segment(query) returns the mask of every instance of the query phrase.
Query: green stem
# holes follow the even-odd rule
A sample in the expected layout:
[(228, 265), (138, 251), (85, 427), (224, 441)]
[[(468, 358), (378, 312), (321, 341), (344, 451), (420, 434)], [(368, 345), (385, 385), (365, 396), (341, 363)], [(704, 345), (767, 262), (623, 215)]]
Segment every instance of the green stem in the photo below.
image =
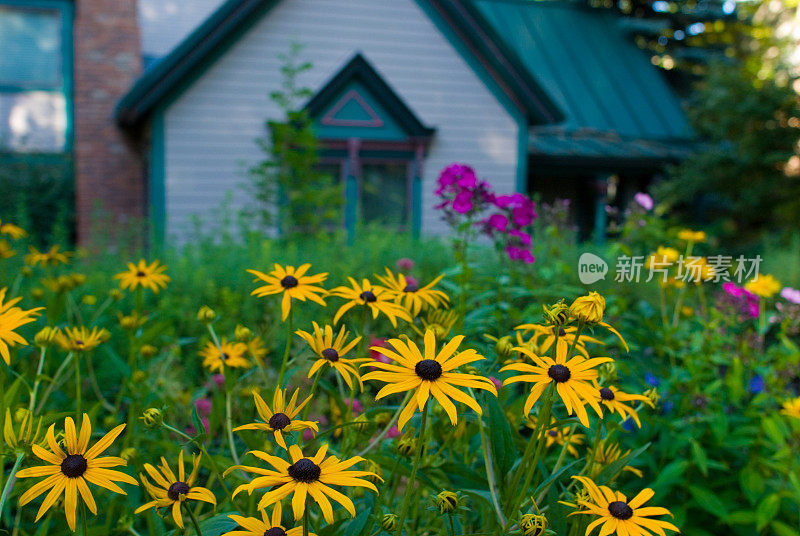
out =
[(287, 320), (287, 337), (285, 349), (277, 381), (277, 387), (282, 388), (283, 379), (285, 374), (292, 345), (293, 325), (293, 311), (290, 309)]
[[(555, 382), (552, 382), (546, 393), (545, 404), (541, 415), (537, 417), (537, 426), (532, 439), (536, 437), (537, 445), (533, 458), (527, 467), (523, 484), (516, 492), (516, 498), (513, 502), (513, 506), (509, 512), (506, 524), (504, 529), (507, 533), (519, 509), (523, 499), (530, 485), (546, 441), (546, 433), (549, 428), (552, 409), (554, 400)], [(525, 467), (521, 464), (519, 469)]]
[(5, 503), (13, 487), (15, 481), (14, 477), (18, 470), (24, 457), (24, 453), (19, 453), (8, 477), (3, 488), (2, 494), (0, 496), (0, 516), (1, 518), (4, 510)]
[(232, 413), (231, 394), (228, 388), (226, 379), (225, 384), (225, 401), (226, 423), (226, 429), (229, 446), (232, 457), (236, 466), (241, 464), (235, 445), (232, 427)]
[(420, 428), (416, 452), (411, 474), (407, 484), (397, 528), (396, 536), (402, 536), (403, 527), (409, 510), (412, 495), (415, 495), (414, 488), (416, 480), (416, 476), (422, 456), (425, 440), (425, 429), (427, 421), (429, 403), (426, 400), (422, 413)]
[(182, 502), (182, 505), (181, 505), (188, 514), (191, 520), (195, 530), (197, 536), (203, 536), (197, 519), (194, 513), (191, 509), (186, 502)]
[(318, 370), (314, 378), (310, 392), (311, 399), (305, 407), (302, 414), (301, 420), (308, 420), (308, 418), (313, 400), (313, 396), (315, 395), (320, 379), (322, 375), (322, 371)]
[(33, 418), (33, 413), (40, 384), (41, 384), (40, 378), (42, 373), (47, 349), (45, 346), (40, 349), (40, 357), (35, 378), (28, 409), (29, 414), (29, 418)]
[[(482, 417), (479, 414), (478, 419), (479, 429), (484, 460), (484, 464), (492, 502), (494, 508), (500, 525), (505, 525), (506, 523), (500, 504), (494, 471), (491, 459), (491, 454), (490, 445), (487, 439), (484, 425), (482, 421)], [(469, 387), (470, 395), (474, 398), (473, 389)]]
[(81, 362), (80, 355), (79, 353), (76, 360), (75, 358), (75, 386), (76, 408), (76, 423), (80, 423), (82, 414), (82, 396), (81, 383), (80, 364)]
[(303, 528), (303, 536), (309, 536), (309, 512), (308, 503), (306, 500), (304, 511), (302, 524)]
[(70, 352), (58, 368), (51, 382), (38, 405), (36, 412), (36, 414), (40, 413), (51, 392), (55, 389), (57, 385), (60, 385), (59, 380), (63, 372), (69, 365), (74, 356), (74, 352)]
[(83, 536), (89, 536), (88, 527), (88, 516), (86, 507), (85, 502), (79, 501), (81, 505), (81, 509), (82, 531)]
[(602, 430), (602, 425), (603, 421), (601, 417), (597, 422), (591, 448), (588, 455), (590, 457), (587, 461), (585, 470), (585, 474), (591, 478), (591, 472), (593, 468), (596, 458), (597, 449), (600, 441)]
[(453, 517), (451, 513), (448, 513), (449, 524), (450, 530), (450, 534), (451, 536), (455, 536), (455, 529)]

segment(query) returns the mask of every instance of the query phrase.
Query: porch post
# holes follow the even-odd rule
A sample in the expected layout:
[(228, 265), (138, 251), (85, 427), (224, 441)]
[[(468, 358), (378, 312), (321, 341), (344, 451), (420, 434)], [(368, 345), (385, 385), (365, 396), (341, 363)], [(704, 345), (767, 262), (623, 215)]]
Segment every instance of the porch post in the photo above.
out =
[(346, 163), (345, 196), (345, 224), (347, 235), (348, 244), (352, 244), (355, 237), (355, 232), (358, 215), (358, 182), (359, 166), (358, 161), (360, 145), (360, 139), (356, 138), (348, 138), (348, 157)]
[(594, 234), (595, 243), (598, 247), (604, 245), (606, 240), (607, 216), (606, 211), (607, 193), (608, 183), (610, 175), (604, 174), (596, 177), (594, 181), (594, 187), (596, 192), (595, 201), (595, 211)]
[(418, 144), (415, 150), (415, 158), (413, 164), (413, 170), (411, 194), (411, 210), (412, 236), (418, 239), (421, 233), (422, 221), (422, 213), (423, 209), (422, 202), (422, 169), (424, 158), (424, 145)]

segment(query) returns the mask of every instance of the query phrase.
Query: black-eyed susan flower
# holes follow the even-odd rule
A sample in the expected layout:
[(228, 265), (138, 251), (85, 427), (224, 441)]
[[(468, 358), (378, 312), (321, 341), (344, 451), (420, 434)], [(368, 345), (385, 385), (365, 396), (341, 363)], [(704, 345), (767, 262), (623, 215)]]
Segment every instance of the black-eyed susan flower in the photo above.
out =
[(309, 379), (323, 367), (328, 366), (336, 370), (342, 377), (351, 390), (353, 386), (351, 376), (355, 377), (363, 389), (357, 363), (370, 360), (365, 358), (359, 359), (351, 359), (343, 357), (361, 341), (361, 336), (354, 338), (348, 342), (349, 333), (343, 325), (336, 336), (331, 325), (327, 325), (322, 328), (315, 322), (313, 322), (313, 334), (302, 330), (297, 330), (295, 333), (302, 338), (319, 358), (312, 365), (308, 373)]
[(177, 477), (170, 467), (165, 458), (161, 456), (161, 465), (157, 468), (148, 463), (144, 463), (144, 469), (153, 480), (152, 484), (144, 474), (140, 474), (140, 478), (146, 490), (153, 500), (140, 506), (133, 513), (137, 514), (150, 508), (170, 508), (172, 516), (177, 526), (183, 529), (184, 524), (180, 506), (187, 501), (201, 501), (216, 505), (216, 499), (212, 492), (204, 487), (194, 486), (199, 471), (200, 457), (193, 454), (192, 461), (192, 471), (187, 478), (185, 472), (183, 451), (180, 451), (179, 456)]
[(124, 473), (109, 468), (120, 466), (124, 466), (128, 463), (122, 458), (109, 456), (99, 457), (113, 442), (124, 429), (126, 424), (119, 425), (107, 433), (91, 447), (88, 446), (91, 435), (91, 423), (87, 414), (83, 414), (83, 419), (79, 435), (71, 417), (65, 418), (64, 451), (55, 440), (54, 424), (47, 430), (46, 439), (50, 451), (32, 444), (32, 453), (49, 464), (20, 470), (17, 474), (17, 478), (46, 477), (21, 495), (19, 502), (20, 506), (24, 506), (46, 491), (50, 490), (39, 509), (35, 521), (39, 520), (56, 502), (63, 493), (65, 514), (70, 529), (74, 532), (76, 528), (76, 512), (79, 495), (93, 514), (97, 515), (97, 506), (88, 484), (93, 484), (120, 494), (127, 493), (114, 482), (122, 482), (134, 485), (138, 485), (135, 479)]
[(422, 310), (437, 309), (441, 307), (446, 307), (449, 302), (448, 296), (442, 291), (434, 288), (444, 276), (440, 275), (426, 285), (422, 286), (414, 279), (401, 273), (395, 274), (386, 266), (386, 275), (375, 275), (381, 284), (395, 294), (395, 301), (401, 304), (415, 317), (419, 315)]
[(549, 523), (545, 515), (537, 514), (533, 514), (529, 513), (521, 516), (519, 526), (522, 530), (523, 536), (542, 536), (547, 533)]
[(358, 456), (341, 461), (337, 456), (326, 457), (328, 444), (321, 446), (313, 457), (305, 457), (301, 449), (296, 445), (291, 445), (288, 450), (292, 463), (260, 451), (250, 451), (251, 454), (271, 465), (273, 469), (244, 466), (235, 466), (228, 469), (225, 474), (238, 469), (258, 475), (249, 483), (240, 485), (234, 492), (234, 496), (242, 491), (252, 492), (258, 489), (271, 488), (259, 501), (258, 508), (263, 509), (293, 494), (291, 502), (295, 520), (300, 519), (304, 513), (309, 496), (318, 504), (327, 523), (333, 523), (333, 510), (329, 498), (341, 504), (354, 518), (356, 514), (354, 505), (348, 497), (329, 486), (365, 487), (377, 493), (377, 487), (362, 477), (375, 477), (374, 472), (347, 470), (364, 459)]
[(442, 405), (453, 425), (457, 424), (457, 412), (452, 400), (466, 404), (480, 415), (483, 411), (476, 400), (456, 387), (466, 387), (486, 390), (497, 396), (496, 388), (490, 379), (478, 375), (453, 372), (459, 367), (485, 358), (472, 349), (457, 351), (464, 337), (460, 335), (455, 337), (436, 353), (436, 339), (433, 331), (429, 330), (425, 332), (423, 352), (412, 340), (405, 342), (399, 339), (389, 339), (388, 343), (392, 346), (393, 350), (375, 345), (372, 350), (392, 359), (395, 363), (371, 362), (369, 366), (379, 369), (365, 374), (363, 380), (378, 380), (387, 383), (376, 395), (376, 400), (395, 393), (414, 391), (414, 394), (401, 412), (398, 421), (398, 431), (402, 429), (415, 412), (417, 407), (422, 410), (432, 395)]
[(423, 317), (420, 317), (422, 328), (420, 330), (415, 324), (411, 324), (412, 329), (420, 336), (424, 336), (424, 332), (428, 330), (433, 330), (437, 340), (445, 340), (458, 321), (458, 316), (457, 311), (440, 309), (429, 309)]
[(397, 324), (397, 317), (410, 322), (412, 318), (404, 307), (394, 301), (394, 294), (384, 287), (371, 284), (368, 279), (363, 279), (361, 285), (353, 277), (348, 277), (351, 287), (339, 286), (329, 291), (330, 295), (339, 297), (348, 300), (337, 311), (334, 317), (334, 326), (338, 323), (339, 319), (349, 310), (357, 306), (368, 307), (372, 314), (373, 319), (377, 318), (380, 313), (384, 314), (395, 328)]
[(16, 253), (16, 251), (12, 249), (9, 243), (5, 240), (0, 240), (0, 259), (8, 259), (13, 257)]
[(9, 236), (14, 239), (19, 239), (27, 236), (27, 232), (19, 226), (9, 223), (8, 222), (4, 223), (0, 220), (0, 234), (4, 234)]
[(589, 295), (576, 298), (569, 310), (570, 317), (588, 326), (601, 326), (617, 336), (627, 352), (629, 348), (623, 337), (617, 330), (607, 323), (603, 321), (603, 316), (605, 309), (605, 300), (603, 296), (596, 292), (590, 292)]
[(212, 372), (223, 372), (225, 368), (249, 368), (253, 366), (250, 361), (246, 359), (245, 355), (248, 349), (246, 344), (237, 342), (228, 342), (226, 338), (222, 337), (219, 347), (211, 340), (199, 351), (199, 356), (203, 357), (203, 366)]
[[(589, 456), (594, 462), (590, 474), (592, 478), (596, 477), (602, 470), (605, 467), (630, 454), (631, 450), (623, 451), (618, 443), (608, 441), (607, 438), (599, 441), (595, 447), (590, 448)], [(622, 470), (635, 475), (640, 478), (643, 476), (642, 471), (632, 466), (624, 466)]]
[(584, 405), (589, 404), (602, 418), (602, 411), (598, 403), (599, 393), (597, 389), (592, 383), (597, 377), (598, 373), (594, 368), (603, 363), (613, 361), (608, 357), (602, 357), (587, 359), (581, 356), (575, 356), (568, 359), (568, 343), (562, 339), (558, 339), (555, 360), (547, 356), (538, 356), (526, 348), (519, 347), (515, 350), (527, 356), (535, 364), (521, 363), (514, 363), (504, 366), (500, 371), (515, 371), (523, 374), (510, 377), (503, 382), (504, 385), (522, 381), (533, 383), (530, 393), (526, 400), (523, 411), (525, 415), (529, 414), (534, 404), (550, 384), (555, 384), (557, 393), (562, 400), (569, 414), (576, 414), (583, 425), (589, 428), (589, 419)]
[(120, 288), (128, 290), (134, 290), (140, 287), (149, 289), (157, 294), (162, 288), (166, 288), (167, 283), (171, 281), (170, 277), (164, 273), (167, 269), (166, 265), (161, 265), (158, 259), (149, 264), (144, 259), (140, 259), (138, 264), (128, 263), (128, 270), (115, 275), (114, 278), (120, 280)]
[(24, 310), (14, 305), (22, 299), (18, 297), (5, 301), (7, 288), (2, 288), (0, 291), (0, 355), (8, 366), (10, 363), (10, 355), (9, 346), (13, 347), (17, 344), (26, 345), (28, 341), (14, 331), (23, 325), (33, 322), (43, 308), (40, 307), (28, 310)]
[[(554, 445), (562, 446), (566, 445), (567, 450), (573, 457), (578, 457), (579, 453), (576, 447), (584, 445), (585, 435), (572, 430), (572, 427), (568, 426), (557, 427), (552, 426), (557, 422), (555, 418), (551, 418), (551, 426), (541, 432), (546, 437), (546, 448), (550, 448)], [(526, 426), (535, 432), (538, 423), (536, 418), (531, 415), (526, 420)]]
[(286, 320), (291, 309), (292, 299), (297, 299), (303, 301), (310, 300), (325, 307), (325, 302), (321, 296), (325, 294), (325, 289), (318, 285), (326, 280), (328, 273), (323, 273), (312, 275), (305, 275), (311, 266), (308, 262), (296, 268), (292, 266), (283, 267), (276, 263), (273, 270), (267, 274), (253, 269), (246, 270), (257, 277), (254, 282), (262, 281), (266, 284), (253, 290), (250, 294), (259, 297), (283, 293), (281, 304), (282, 320)]
[[(23, 449), (30, 446), (35, 443), (39, 443), (42, 438), (40, 436), (42, 417), (35, 419), (30, 411), (23, 409), (19, 409), (16, 413), (16, 419), (13, 419), (9, 408), (6, 408), (3, 427), (3, 438), (5, 445), (12, 450)], [(18, 426), (15, 421), (19, 422)]]
[(798, 397), (793, 399), (787, 400), (782, 404), (782, 410), (779, 412), (784, 415), (798, 419), (800, 419), (800, 397)]
[(297, 388), (287, 404), (286, 394), (281, 388), (276, 388), (272, 402), (271, 408), (258, 393), (253, 393), (256, 410), (262, 422), (243, 425), (233, 429), (234, 431), (249, 430), (260, 430), (273, 432), (276, 442), (283, 448), (288, 449), (283, 434), (309, 429), (318, 431), (318, 426), (316, 422), (295, 419), (304, 406), (308, 404), (312, 397), (308, 397), (298, 405), (297, 401), (299, 392)]
[(688, 229), (684, 229), (678, 232), (678, 239), (689, 242), (698, 243), (704, 243), (707, 239), (707, 234), (703, 231), (695, 231)]
[(59, 264), (69, 264), (69, 258), (73, 253), (66, 251), (60, 251), (60, 245), (55, 245), (45, 252), (38, 251), (34, 246), (29, 246), (29, 253), (25, 258), (26, 265), (35, 266), (38, 264), (44, 267), (51, 266), (55, 266)]
[[(265, 509), (261, 509), (261, 519), (250, 517), (246, 517), (239, 515), (229, 515), (228, 517), (238, 525), (237, 529), (223, 534), (223, 536), (300, 536), (304, 533), (301, 526), (290, 528), (283, 526), (281, 521), (282, 513), (281, 502), (276, 502), (270, 517)], [(309, 532), (309, 536), (315, 536), (313, 532)]]
[(646, 396), (625, 393), (614, 386), (608, 386), (598, 388), (601, 403), (612, 413), (618, 413), (624, 421), (629, 415), (632, 418), (639, 428), (641, 428), (641, 423), (637, 411), (625, 402), (630, 402), (641, 401), (653, 407), (652, 401)]
[(585, 534), (589, 536), (596, 527), (601, 527), (599, 534), (604, 535), (615, 534), (619, 536), (649, 536), (656, 534), (663, 536), (667, 530), (679, 533), (679, 529), (671, 523), (658, 519), (654, 519), (653, 516), (672, 515), (665, 507), (643, 507), (654, 495), (653, 489), (645, 488), (629, 501), (624, 494), (612, 490), (606, 486), (599, 486), (587, 477), (575, 476), (586, 488), (591, 500), (582, 500), (578, 503), (586, 509), (569, 515), (586, 514), (598, 517), (588, 525)]
[(93, 327), (91, 330), (85, 327), (81, 326), (79, 327), (66, 327), (56, 335), (56, 342), (64, 351), (79, 352), (87, 352), (94, 349), (107, 340), (110, 335), (108, 331), (103, 328)]

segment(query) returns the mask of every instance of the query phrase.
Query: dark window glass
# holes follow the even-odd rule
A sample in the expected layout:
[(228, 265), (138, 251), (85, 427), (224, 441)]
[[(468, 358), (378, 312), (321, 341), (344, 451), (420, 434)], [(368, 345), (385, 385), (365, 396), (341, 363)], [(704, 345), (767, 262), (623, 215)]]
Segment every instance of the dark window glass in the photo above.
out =
[(400, 228), (405, 227), (408, 221), (409, 206), (408, 191), (408, 166), (404, 163), (364, 163), (361, 169), (361, 213), (363, 221), (369, 224), (373, 223)]

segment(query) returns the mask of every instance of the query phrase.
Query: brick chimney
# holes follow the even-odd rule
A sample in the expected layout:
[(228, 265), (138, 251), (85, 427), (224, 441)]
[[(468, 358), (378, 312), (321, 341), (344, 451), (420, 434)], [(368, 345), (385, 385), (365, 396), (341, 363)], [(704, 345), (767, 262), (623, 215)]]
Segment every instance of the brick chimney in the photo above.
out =
[[(78, 244), (86, 244), (91, 237), (92, 219), (99, 206), (104, 217), (110, 216), (113, 222), (125, 226), (142, 224), (145, 213), (145, 190), (142, 158), (137, 151), (135, 142), (127, 137), (115, 124), (114, 111), (116, 104), (142, 72), (141, 43), (137, 12), (137, 0), (76, 0), (74, 34), (74, 119), (75, 183)], [(105, 234), (111, 230), (104, 226), (100, 232)]]

